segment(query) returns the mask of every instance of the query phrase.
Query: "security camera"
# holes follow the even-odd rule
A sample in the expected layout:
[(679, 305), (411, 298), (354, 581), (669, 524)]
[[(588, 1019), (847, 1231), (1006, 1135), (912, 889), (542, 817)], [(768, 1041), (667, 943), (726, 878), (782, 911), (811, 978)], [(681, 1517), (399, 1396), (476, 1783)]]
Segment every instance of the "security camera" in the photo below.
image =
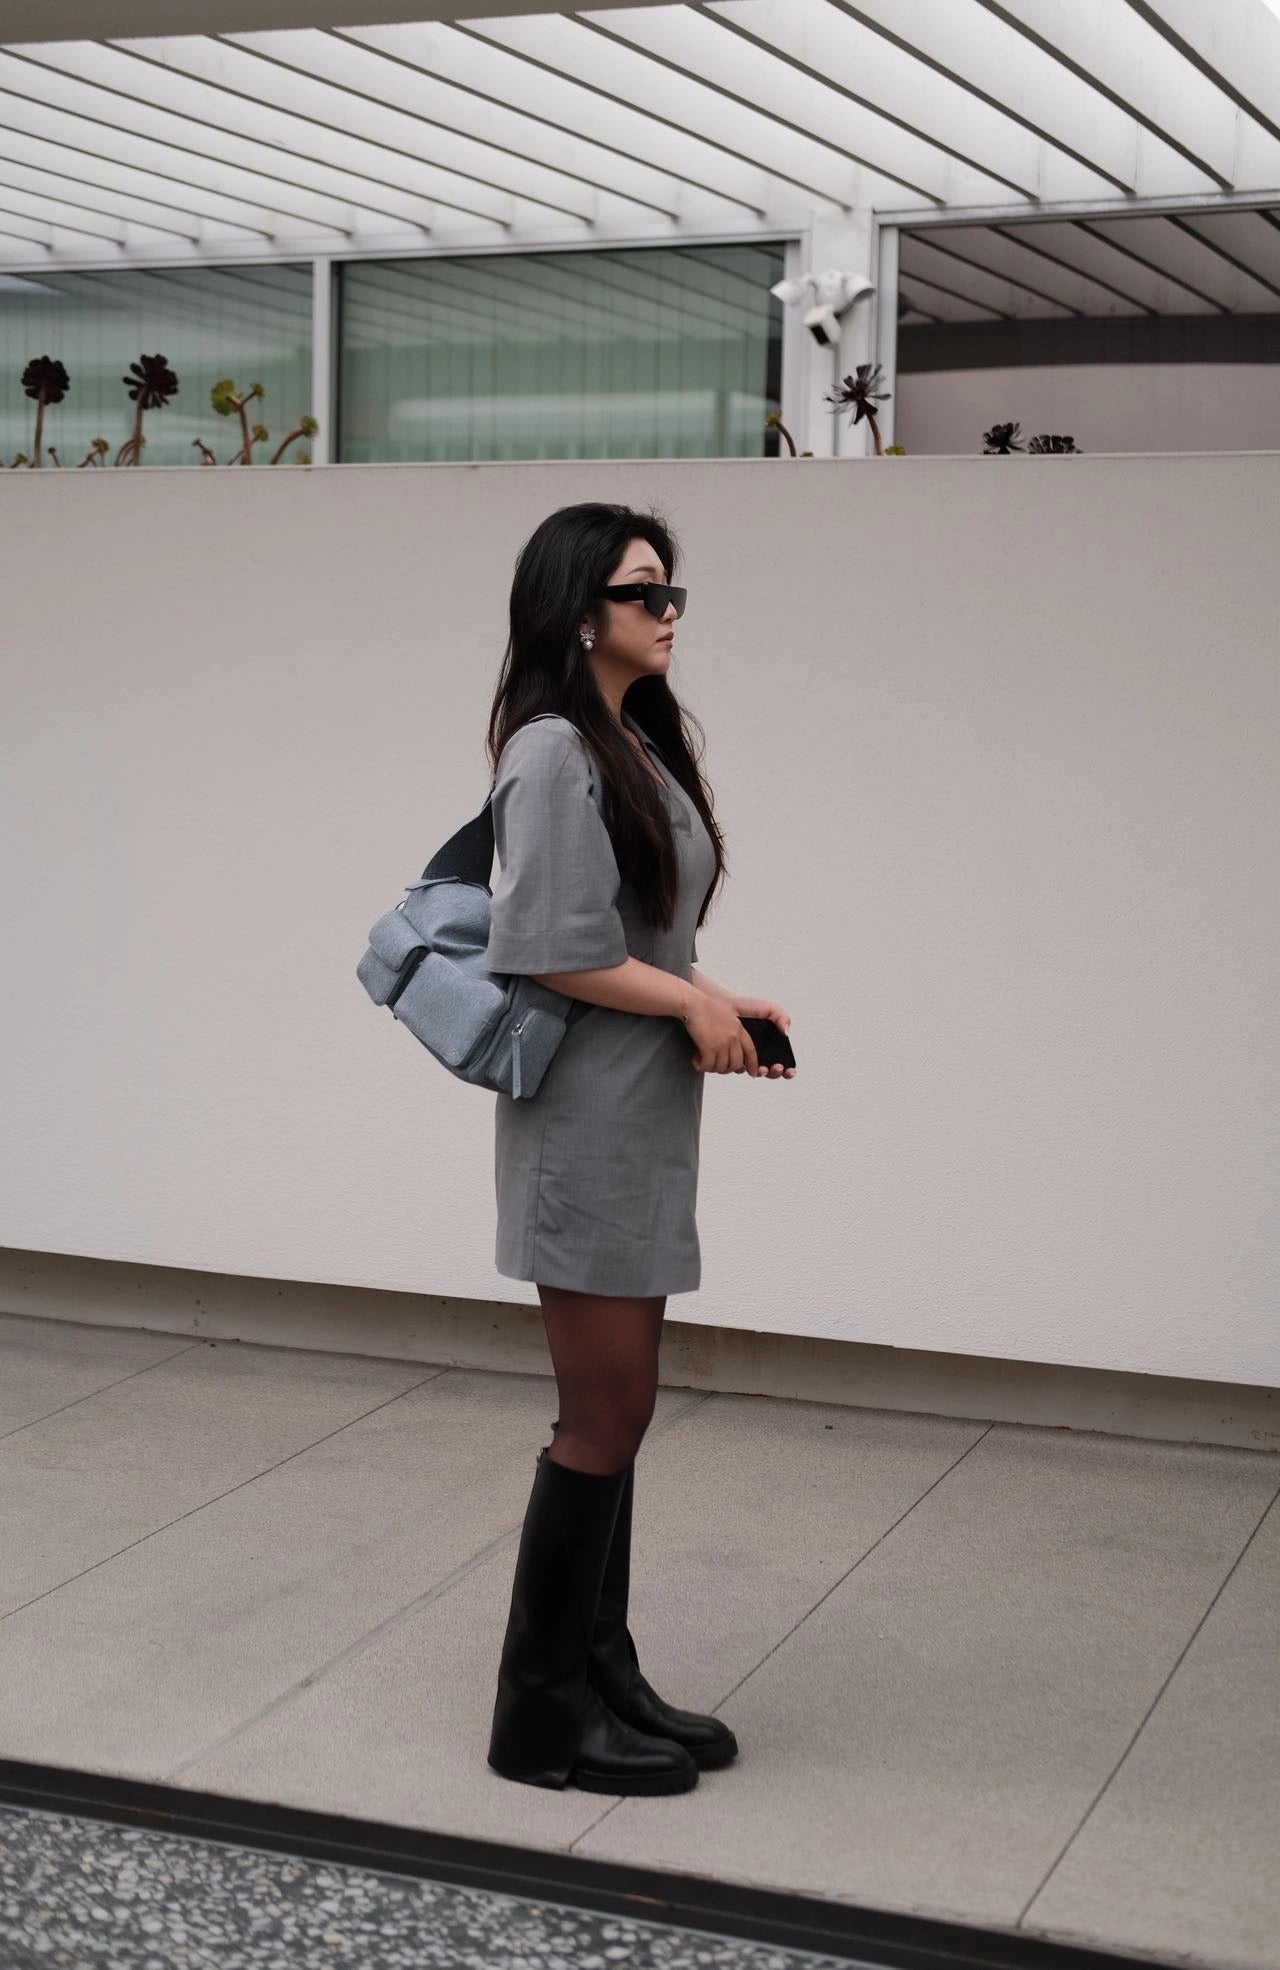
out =
[(830, 305), (819, 305), (808, 310), (803, 317), (803, 324), (821, 346), (838, 346), (840, 339), (839, 317)]
[(856, 300), (875, 291), (874, 283), (863, 276), (829, 268), (820, 274), (810, 272), (792, 280), (782, 280), (771, 287), (769, 292), (788, 305), (803, 301), (811, 292), (817, 301), (803, 316), (803, 324), (821, 346), (838, 347), (840, 336), (839, 316)]

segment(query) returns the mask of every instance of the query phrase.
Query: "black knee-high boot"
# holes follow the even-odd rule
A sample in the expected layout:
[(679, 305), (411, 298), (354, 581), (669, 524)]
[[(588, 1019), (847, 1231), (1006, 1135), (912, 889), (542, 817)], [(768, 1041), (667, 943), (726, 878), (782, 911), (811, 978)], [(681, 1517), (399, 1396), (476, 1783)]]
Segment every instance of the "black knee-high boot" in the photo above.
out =
[(686, 1748), (700, 1769), (717, 1769), (729, 1763), (738, 1753), (737, 1739), (727, 1724), (714, 1716), (675, 1708), (658, 1696), (639, 1669), (636, 1646), (628, 1625), (631, 1538), (635, 1466), (633, 1459), (626, 1470), (603, 1575), (589, 1657), (588, 1678), (613, 1713), (639, 1730), (668, 1738)]
[(516, 1563), (510, 1612), (503, 1646), (488, 1757), (490, 1768), (520, 1782), (617, 1794), (658, 1794), (690, 1790), (698, 1781), (698, 1767), (689, 1751), (668, 1738), (644, 1732), (615, 1716), (588, 1678), (588, 1658), (606, 1558), (626, 1473), (595, 1474), (559, 1464), (543, 1449), (539, 1455)]

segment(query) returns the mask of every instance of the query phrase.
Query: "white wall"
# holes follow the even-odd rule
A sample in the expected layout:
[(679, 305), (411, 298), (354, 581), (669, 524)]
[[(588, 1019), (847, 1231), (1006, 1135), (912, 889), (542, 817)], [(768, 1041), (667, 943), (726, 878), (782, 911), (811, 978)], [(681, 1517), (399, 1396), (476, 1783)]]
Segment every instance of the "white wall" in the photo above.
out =
[(0, 1243), (156, 1264), (537, 1303), (534, 1290), (493, 1271), (492, 1097), (458, 1083), (366, 998), (353, 975), (370, 924), (486, 795), (484, 739), (515, 549), (546, 511), (577, 498), (657, 499), (684, 540), (689, 596), (672, 682), (700, 718), (732, 872), (699, 943), (705, 970), (743, 992), (774, 995), (791, 1011), (800, 1072), (792, 1084), (712, 1076), (706, 1088), (700, 1199), (704, 1286), (667, 1304), (676, 1318), (961, 1353), (1267, 1384), (1277, 1383), (1276, 769), (1279, 455), (1233, 457), (774, 461), (11, 473), (1, 476), (3, 922)]
[(1254, 451), (1280, 448), (1280, 364), (1189, 363), (1181, 364), (1078, 364), (899, 373), (895, 438), (913, 454), (982, 454), (983, 434), (995, 423), (1020, 422), (1022, 443), (1042, 432), (1069, 433), (1085, 453)]

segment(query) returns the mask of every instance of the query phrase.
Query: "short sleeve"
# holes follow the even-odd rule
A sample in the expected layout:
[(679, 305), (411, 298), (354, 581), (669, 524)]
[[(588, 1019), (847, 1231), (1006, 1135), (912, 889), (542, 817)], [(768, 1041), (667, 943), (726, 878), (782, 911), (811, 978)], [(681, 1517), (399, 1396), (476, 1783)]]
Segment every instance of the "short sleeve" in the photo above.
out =
[(538, 974), (616, 966), (628, 958), (625, 930), (617, 906), (620, 878), (611, 839), (591, 789), (589, 761), (582, 742), (572, 727), (558, 719), (540, 719), (520, 728), (503, 748), (491, 799), (495, 844), (501, 872), (492, 890), (486, 966), (491, 972)]

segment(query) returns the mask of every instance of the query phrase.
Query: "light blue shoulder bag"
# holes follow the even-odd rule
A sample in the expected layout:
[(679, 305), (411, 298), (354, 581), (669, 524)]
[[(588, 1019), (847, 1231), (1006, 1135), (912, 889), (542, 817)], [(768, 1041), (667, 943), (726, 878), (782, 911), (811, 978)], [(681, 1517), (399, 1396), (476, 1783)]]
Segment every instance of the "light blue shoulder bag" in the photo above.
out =
[[(375, 1005), (386, 1007), (436, 1059), (462, 1081), (517, 1098), (534, 1096), (570, 1024), (588, 1010), (588, 1003), (550, 990), (525, 974), (493, 974), (484, 966), (490, 931), (491, 880), (495, 853), (491, 789), (483, 810), (444, 844), (398, 904), (377, 919), (355, 973)], [(602, 805), (594, 761), (588, 752), (592, 796)]]

